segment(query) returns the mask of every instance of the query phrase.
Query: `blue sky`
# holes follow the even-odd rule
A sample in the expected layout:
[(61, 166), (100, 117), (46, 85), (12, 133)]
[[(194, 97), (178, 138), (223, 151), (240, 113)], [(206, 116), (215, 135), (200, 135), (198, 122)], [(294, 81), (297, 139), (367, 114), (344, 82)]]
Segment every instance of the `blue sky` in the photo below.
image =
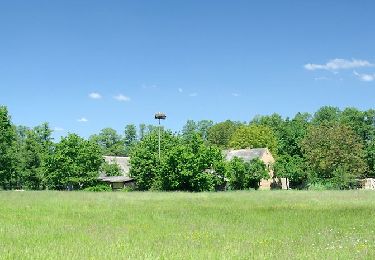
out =
[(277, 112), (284, 116), (292, 116), (297, 112), (313, 112), (323, 105), (331, 105), (341, 107), (354, 106), (361, 109), (375, 108), (375, 66), (374, 1), (245, 1), (195, 0), (177, 1), (173, 0), (153, 1), (69, 1), (15, 1), (0, 1), (0, 104), (5, 105), (9, 108), (14, 123), (30, 126), (34, 126), (46, 121), (56, 130), (55, 136), (75, 132), (85, 137), (98, 132), (105, 127), (111, 127), (121, 132), (126, 124), (156, 123), (153, 118), (154, 112), (161, 111), (167, 113), (166, 127), (179, 131), (187, 119), (223, 121), (227, 119), (248, 121), (255, 115)]

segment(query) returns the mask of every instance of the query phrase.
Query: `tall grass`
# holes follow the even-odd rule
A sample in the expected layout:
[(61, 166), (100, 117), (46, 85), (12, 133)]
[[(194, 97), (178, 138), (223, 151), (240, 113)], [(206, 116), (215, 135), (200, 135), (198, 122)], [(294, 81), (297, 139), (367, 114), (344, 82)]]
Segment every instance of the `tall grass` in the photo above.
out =
[(49, 192), (0, 192), (0, 259), (7, 259), (154, 259), (247, 259), (258, 258), (303, 259), (375, 259), (375, 193), (363, 191), (323, 191), (319, 192), (305, 191), (259, 191), (254, 192), (198, 193), (131, 193)]

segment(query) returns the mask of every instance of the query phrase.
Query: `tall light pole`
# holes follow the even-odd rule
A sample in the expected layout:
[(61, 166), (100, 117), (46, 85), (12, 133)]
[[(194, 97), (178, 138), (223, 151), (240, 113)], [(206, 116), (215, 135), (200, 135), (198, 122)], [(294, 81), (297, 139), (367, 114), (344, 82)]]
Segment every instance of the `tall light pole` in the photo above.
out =
[(160, 120), (164, 120), (166, 119), (166, 115), (164, 113), (158, 112), (155, 115), (155, 119), (158, 119), (158, 125), (159, 123), (158, 129), (159, 127), (158, 135), (159, 139), (158, 137), (158, 143), (159, 159), (160, 161), (161, 155), (161, 129)]

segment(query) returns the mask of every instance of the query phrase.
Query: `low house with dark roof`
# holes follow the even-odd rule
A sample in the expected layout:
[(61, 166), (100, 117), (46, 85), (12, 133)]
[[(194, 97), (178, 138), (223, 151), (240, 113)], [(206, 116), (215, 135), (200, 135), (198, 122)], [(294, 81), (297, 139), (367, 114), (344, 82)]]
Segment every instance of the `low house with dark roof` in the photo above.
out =
[(121, 189), (125, 187), (133, 187), (134, 185), (134, 179), (130, 177), (122, 176), (103, 176), (98, 178), (98, 180), (99, 180), (106, 183), (110, 185), (113, 190)]
[(122, 175), (120, 176), (106, 176), (105, 172), (100, 173), (98, 180), (104, 182), (108, 184), (112, 187), (113, 190), (120, 189), (130, 186), (132, 187), (136, 184), (135, 183), (134, 179), (129, 176), (130, 170), (130, 157), (110, 156), (103, 156), (104, 160), (109, 164), (117, 164), (119, 167), (121, 171)]
[(268, 148), (254, 148), (251, 149), (227, 150), (223, 151), (226, 160), (229, 161), (236, 157), (243, 159), (245, 162), (249, 162), (254, 159), (258, 158), (266, 165), (269, 175), (269, 179), (262, 179), (259, 185), (259, 189), (270, 189), (276, 187), (286, 189), (286, 181), (281, 178), (275, 178), (272, 166), (275, 162), (275, 160)]

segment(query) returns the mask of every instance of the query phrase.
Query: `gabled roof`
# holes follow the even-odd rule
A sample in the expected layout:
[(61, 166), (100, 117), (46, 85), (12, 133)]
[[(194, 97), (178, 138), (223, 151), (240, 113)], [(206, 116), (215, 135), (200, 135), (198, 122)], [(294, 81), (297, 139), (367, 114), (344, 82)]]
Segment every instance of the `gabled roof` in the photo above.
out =
[(249, 149), (229, 150), (224, 150), (223, 152), (226, 160), (231, 160), (235, 157), (242, 158), (243, 160), (248, 162), (256, 158), (261, 158), (265, 155), (268, 154), (272, 156), (267, 148), (254, 148), (253, 149)]
[(124, 182), (128, 182), (133, 181), (133, 178), (128, 177), (124, 176), (106, 176), (104, 177), (99, 177), (98, 179), (105, 182), (115, 183)]
[(106, 162), (110, 164), (116, 163), (117, 164), (118, 164), (124, 176), (128, 176), (129, 174), (130, 169), (130, 165), (129, 163), (130, 157), (111, 156), (103, 156)]

